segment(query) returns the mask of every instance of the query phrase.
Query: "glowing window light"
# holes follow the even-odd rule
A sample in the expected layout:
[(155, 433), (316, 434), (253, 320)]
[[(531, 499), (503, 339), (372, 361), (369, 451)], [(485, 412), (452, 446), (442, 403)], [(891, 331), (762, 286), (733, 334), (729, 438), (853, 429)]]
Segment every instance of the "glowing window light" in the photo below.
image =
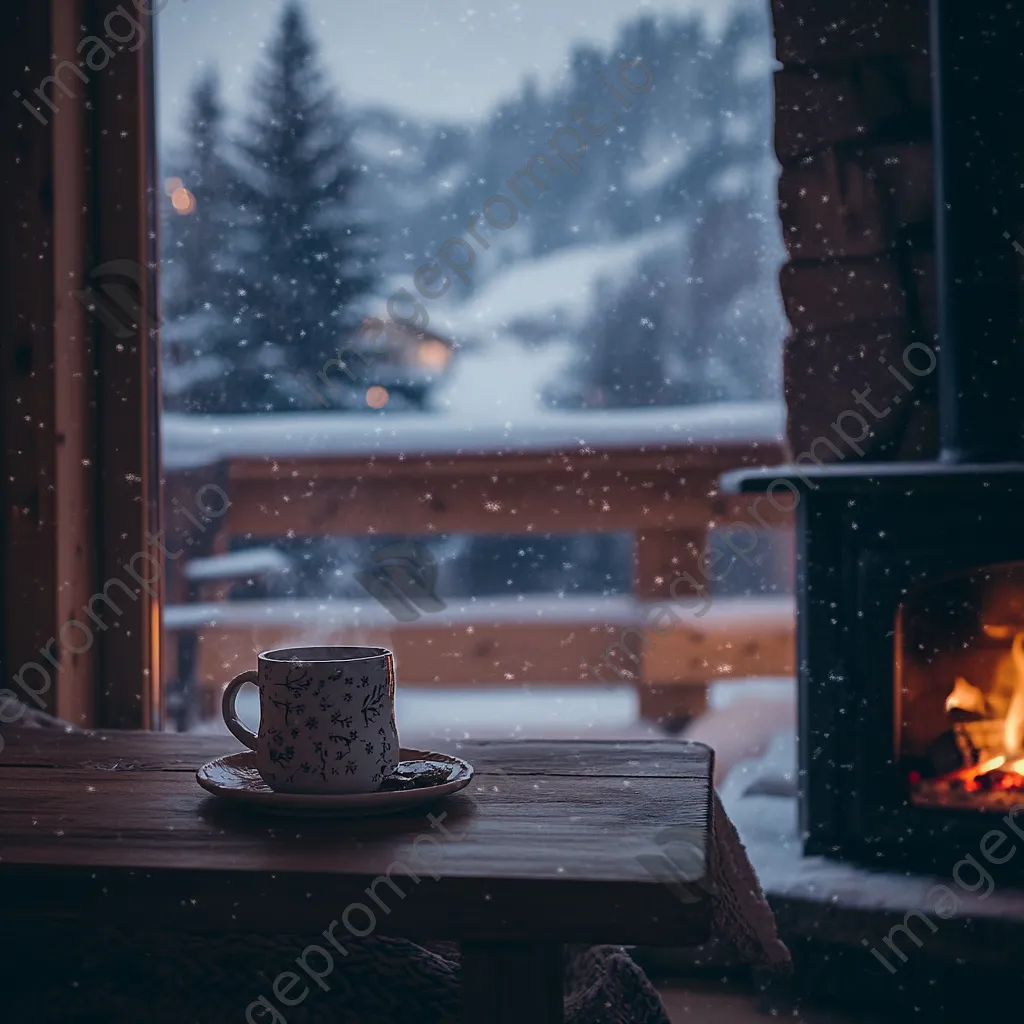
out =
[(170, 196), (172, 205), (176, 212), (181, 215), (187, 215), (192, 213), (196, 208), (196, 200), (193, 194), (186, 188), (182, 186), (176, 189)]
[(365, 399), (368, 406), (375, 409), (383, 408), (388, 402), (390, 397), (388, 390), (384, 387), (375, 385), (370, 387), (366, 392)]
[(416, 358), (419, 364), (426, 369), (431, 371), (440, 372), (444, 370), (451, 358), (451, 351), (445, 343), (436, 339), (428, 339), (420, 344), (417, 349)]

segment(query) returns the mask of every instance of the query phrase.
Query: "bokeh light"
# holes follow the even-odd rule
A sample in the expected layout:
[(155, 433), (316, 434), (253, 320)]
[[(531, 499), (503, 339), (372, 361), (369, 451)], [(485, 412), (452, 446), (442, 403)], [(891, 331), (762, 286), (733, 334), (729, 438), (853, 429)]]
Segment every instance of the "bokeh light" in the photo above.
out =
[(182, 215), (187, 215), (192, 213), (196, 208), (196, 201), (194, 195), (186, 188), (182, 186), (174, 190), (170, 197), (172, 205), (176, 212)]

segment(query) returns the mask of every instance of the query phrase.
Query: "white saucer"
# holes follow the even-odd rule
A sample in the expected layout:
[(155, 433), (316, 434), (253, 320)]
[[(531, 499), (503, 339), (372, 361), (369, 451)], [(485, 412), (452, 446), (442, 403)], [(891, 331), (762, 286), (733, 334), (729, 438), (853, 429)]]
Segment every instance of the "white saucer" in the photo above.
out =
[(263, 781), (255, 766), (255, 755), (247, 750), (220, 757), (202, 766), (196, 773), (197, 782), (205, 790), (226, 800), (276, 814), (311, 815), (325, 815), (341, 817), (357, 817), (387, 814), (429, 803), (465, 787), (474, 776), (473, 767), (463, 760), (447, 754), (402, 748), (399, 771), (409, 771), (409, 762), (429, 762), (450, 766), (450, 772), (445, 782), (402, 790), (385, 790), (367, 793), (330, 795), (322, 794), (299, 794), (275, 792)]

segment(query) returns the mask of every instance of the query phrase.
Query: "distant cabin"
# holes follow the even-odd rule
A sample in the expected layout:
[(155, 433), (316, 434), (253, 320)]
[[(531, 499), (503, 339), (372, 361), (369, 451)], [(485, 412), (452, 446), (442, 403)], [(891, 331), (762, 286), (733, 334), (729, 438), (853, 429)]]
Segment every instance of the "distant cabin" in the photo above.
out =
[(384, 388), (381, 405), (386, 404), (391, 397), (401, 396), (407, 401), (401, 404), (424, 405), (431, 389), (449, 370), (454, 352), (454, 344), (440, 335), (387, 319), (372, 317), (364, 320), (352, 336), (346, 348), (355, 355), (349, 361), (363, 382), (373, 388)]

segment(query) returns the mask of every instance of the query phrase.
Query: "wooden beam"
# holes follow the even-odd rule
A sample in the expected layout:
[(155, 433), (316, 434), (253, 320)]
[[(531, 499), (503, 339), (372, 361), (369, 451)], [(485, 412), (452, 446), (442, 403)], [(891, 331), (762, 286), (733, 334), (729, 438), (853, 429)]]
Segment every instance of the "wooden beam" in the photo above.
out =
[[(54, 473), (52, 362), (54, 269), (52, 196), (54, 152), (52, 124), (33, 93), (51, 69), (51, 11), (48, 3), (34, 3), (11, 9), (2, 39), (5, 60), (0, 61), (0, 91), (12, 104), (0, 143), (5, 154), (0, 166), (4, 197), (5, 230), (0, 235), (0, 315), (3, 323), (4, 445), (4, 654), (7, 673), (18, 696), (51, 712), (56, 710), (55, 669), (40, 657), (40, 650), (58, 628), (56, 521), (52, 484)], [(20, 667), (42, 662), (39, 675)], [(22, 683), (32, 689), (34, 697), (19, 688)], [(22, 106), (11, 95), (25, 98)]]
[(539, 451), (535, 450), (488, 452), (455, 451), (441, 455), (405, 455), (388, 452), (384, 453), (295, 456), (252, 456), (234, 455), (229, 457), (231, 481), (244, 480), (277, 481), (290, 479), (343, 480), (412, 476), (418, 478), (443, 478), (510, 473), (532, 474), (553, 469), (591, 471), (598, 467), (621, 472), (671, 471), (715, 478), (727, 469), (771, 465), (785, 456), (780, 443), (760, 441), (730, 441), (716, 444), (654, 443), (631, 448), (611, 448), (599, 451), (586, 446)]
[(792, 676), (795, 672), (795, 607), (791, 598), (760, 598), (744, 599), (720, 598), (712, 603), (705, 614), (699, 617), (693, 605), (675, 607), (678, 624), (663, 636), (650, 629), (645, 635), (643, 673), (645, 681), (655, 684), (698, 685), (717, 679), (768, 676)]
[(78, 64), (79, 26), (84, 18), (84, 0), (54, 0), (11, 10), (4, 38), (6, 54), (0, 73), (4, 95), (23, 99), (9, 110), (9, 130), (4, 133), (3, 187), (8, 225), (0, 240), (0, 315), (3, 319), (4, 473), (4, 660), (19, 698), (80, 724), (94, 724), (96, 650), (81, 611), (94, 589), (95, 472), (92, 423), (95, 380), (85, 310), (73, 293), (81, 285), (86, 259), (90, 181), (86, 142), (89, 115), (84, 88), (72, 79), (77, 91), (44, 82), (63, 60)]
[[(97, 357), (102, 386), (99, 410), (98, 451), (103, 503), (100, 518), (100, 577), (132, 582), (125, 569), (134, 563), (145, 584), (132, 584), (137, 600), (122, 603), (122, 612), (101, 637), (101, 670), (104, 683), (100, 697), (101, 723), (120, 728), (159, 727), (162, 720), (159, 643), (163, 561), (160, 550), (146, 535), (159, 529), (160, 515), (158, 312), (155, 270), (157, 266), (152, 35), (141, 45), (119, 51), (93, 83), (96, 115), (95, 161), (97, 189), (96, 261), (92, 276), (97, 286), (115, 285), (105, 296), (116, 306), (98, 320)], [(118, 10), (117, 0), (96, 0), (94, 27)]]
[(527, 534), (624, 531), (702, 527), (708, 520), (707, 492), (713, 488), (713, 478), (680, 473), (673, 469), (626, 471), (595, 465), (533, 471), (485, 466), (462, 466), (452, 473), (417, 475), (411, 469), (395, 470), (388, 476), (326, 478), (305, 474), (269, 481), (236, 476), (233, 463), (228, 481), (232, 504), (225, 529), (230, 535), (277, 536), (293, 531), (299, 535), (346, 534), (419, 534), (466, 532)]
[[(54, 356), (53, 360), (57, 598), (57, 618), (66, 634), (58, 630), (59, 659), (64, 668), (57, 682), (56, 714), (79, 725), (97, 725), (97, 650), (94, 642), (82, 643), (94, 635), (82, 610), (96, 590), (96, 466), (94, 410), (96, 397), (95, 356), (86, 306), (76, 293), (86, 286), (89, 227), (87, 216), (92, 183), (87, 179), (89, 114), (84, 96), (63, 104), (59, 115), (53, 118), (54, 148), (53, 207), (55, 226), (53, 243), (54, 279)], [(54, 63), (81, 60), (77, 49), (85, 16), (85, 0), (53, 0)], [(85, 619), (82, 630), (70, 625)]]

